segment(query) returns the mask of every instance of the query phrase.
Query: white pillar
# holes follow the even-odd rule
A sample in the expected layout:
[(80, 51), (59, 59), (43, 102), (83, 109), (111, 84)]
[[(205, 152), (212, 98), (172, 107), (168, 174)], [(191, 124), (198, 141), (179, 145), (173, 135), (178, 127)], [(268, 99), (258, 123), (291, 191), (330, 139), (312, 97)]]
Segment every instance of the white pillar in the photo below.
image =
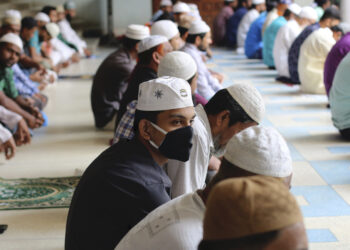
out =
[(340, 10), (341, 12), (342, 22), (346, 22), (346, 23), (350, 24), (350, 1), (348, 0), (341, 0)]

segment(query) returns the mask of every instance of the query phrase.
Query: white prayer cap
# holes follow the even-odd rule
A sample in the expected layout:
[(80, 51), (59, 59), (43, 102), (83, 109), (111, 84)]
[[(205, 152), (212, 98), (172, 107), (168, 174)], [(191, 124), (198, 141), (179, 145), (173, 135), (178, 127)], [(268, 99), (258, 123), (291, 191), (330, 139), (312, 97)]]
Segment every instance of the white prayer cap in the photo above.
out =
[(23, 43), (21, 39), (17, 34), (12, 33), (8, 33), (4, 35), (0, 38), (0, 42), (10, 43), (15, 45), (21, 49), (22, 51), (23, 47)]
[(190, 86), (188, 82), (182, 79), (168, 76), (157, 78), (140, 84), (139, 89), (138, 97), (137, 110), (146, 111), (159, 111), (176, 109), (188, 107), (193, 107), (193, 104)]
[(152, 48), (168, 41), (168, 39), (164, 36), (157, 35), (154, 35), (147, 37), (140, 42), (138, 46), (138, 53), (141, 53), (146, 51)]
[(64, 8), (67, 10), (76, 9), (76, 5), (75, 2), (74, 2), (70, 0), (68, 1), (64, 4)]
[(146, 26), (144, 25), (132, 24), (128, 26), (126, 31), (125, 36), (131, 39), (138, 40), (142, 40), (147, 37), (149, 37), (150, 33), (149, 28)]
[(183, 2), (180, 2), (176, 3), (173, 7), (173, 12), (176, 13), (189, 13), (191, 11), (189, 6), (185, 3)]
[(21, 13), (17, 10), (11, 9), (6, 11), (3, 19), (2, 22), (3, 26), (4, 24), (13, 25), (20, 25), (21, 23)]
[(291, 175), (293, 170), (291, 157), (289, 149), (284, 139), (277, 130), (271, 127), (253, 126), (235, 135), (228, 143), (224, 157), (227, 161), (240, 168), (255, 174), (282, 178)]
[(161, 6), (172, 6), (173, 5), (171, 0), (161, 0), (160, 5)]
[(20, 19), (21, 21), (22, 17), (20, 11), (12, 9), (8, 10), (5, 12), (5, 17), (13, 17), (17, 19)]
[(297, 4), (295, 3), (293, 3), (289, 5), (288, 8), (290, 11), (296, 15), (299, 15), (301, 11), (301, 7)]
[(59, 5), (56, 7), (56, 11), (59, 13), (61, 13), (65, 11), (64, 7), (62, 6), (64, 5)]
[(299, 12), (299, 17), (302, 18), (313, 20), (318, 20), (318, 16), (316, 10), (313, 8), (309, 6), (304, 6), (306, 7), (302, 7), (300, 13)]
[(233, 98), (242, 108), (255, 122), (260, 123), (261, 123), (262, 120), (265, 113), (265, 105), (262, 97), (258, 90), (253, 86), (251, 84), (247, 84), (237, 83), (227, 88), (227, 90)]
[(154, 23), (153, 24), (151, 28), (151, 35), (160, 35), (164, 36), (169, 40), (173, 38), (178, 34), (179, 34), (179, 31), (175, 23), (169, 20), (161, 20)]
[(174, 51), (165, 55), (161, 60), (158, 67), (158, 75), (159, 77), (166, 76), (170, 76), (180, 78), (186, 80), (186, 81), (193, 77), (197, 71), (197, 66), (193, 58), (187, 53), (180, 51)]
[(49, 34), (52, 38), (55, 38), (59, 35), (60, 31), (59, 26), (55, 23), (47, 23), (45, 26), (46, 29)]
[(253, 0), (252, 3), (252, 4), (257, 5), (265, 3), (265, 0)]
[(198, 20), (193, 22), (192, 23), (189, 29), (188, 33), (191, 34), (197, 34), (206, 33), (210, 31), (210, 27), (203, 21), (202, 20)]
[(38, 13), (37, 13), (34, 19), (37, 21), (41, 21), (47, 23), (51, 22), (50, 21), (50, 18), (46, 13), (40, 12)]

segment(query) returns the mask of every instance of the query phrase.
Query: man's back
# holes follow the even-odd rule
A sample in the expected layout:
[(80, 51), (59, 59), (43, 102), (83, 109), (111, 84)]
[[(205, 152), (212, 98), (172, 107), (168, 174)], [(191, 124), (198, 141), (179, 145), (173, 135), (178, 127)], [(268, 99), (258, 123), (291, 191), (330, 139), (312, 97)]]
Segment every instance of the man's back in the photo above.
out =
[(227, 45), (231, 47), (232, 47), (236, 46), (237, 42), (237, 33), (238, 27), (243, 17), (248, 11), (245, 7), (241, 7), (236, 11), (232, 17), (228, 20), (226, 30), (226, 39), (228, 44)]
[(268, 26), (264, 33), (263, 40), (264, 45), (263, 50), (263, 60), (265, 64), (269, 67), (273, 67), (275, 66), (273, 58), (273, 53), (274, 43), (278, 32), (281, 27), (287, 23), (287, 20), (283, 17), (278, 17), (277, 19), (272, 22), (270, 26)]
[(326, 60), (325, 64), (324, 73), (324, 81), (326, 89), (327, 95), (328, 95), (331, 88), (333, 82), (334, 76), (338, 67), (338, 66), (345, 56), (349, 53), (350, 49), (350, 32), (344, 36), (334, 45), (332, 49), (329, 53)]
[(95, 123), (97, 127), (102, 127), (111, 120), (113, 116), (119, 109), (122, 97), (127, 87), (127, 81), (137, 62), (131, 58), (128, 52), (124, 49), (120, 49), (107, 57), (99, 67), (94, 77), (91, 93), (91, 103), (95, 119)]
[(298, 70), (301, 83), (301, 89), (303, 92), (315, 94), (325, 94), (325, 89), (323, 77), (324, 64), (327, 56), (336, 41), (334, 40), (332, 31), (328, 28), (321, 28), (311, 34), (305, 41), (302, 46), (300, 51), (300, 55), (298, 63)]
[(315, 24), (310, 25), (305, 28), (294, 41), (292, 44), (288, 54), (288, 64), (290, 76), (291, 80), (295, 83), (300, 83), (300, 81), (298, 73), (298, 62), (300, 53), (300, 49), (301, 47), (304, 42), (312, 32), (316, 30), (320, 27), (319, 23), (315, 23)]
[(171, 183), (169, 179), (160, 166), (156, 164), (146, 148), (138, 139), (128, 141), (122, 141), (112, 146), (101, 154), (87, 169), (84, 173), (75, 191), (70, 208), (67, 221), (65, 249), (112, 249), (132, 227), (140, 221), (143, 217), (160, 205), (170, 200), (169, 194)]
[(117, 246), (116, 250), (147, 250), (162, 249), (191, 250), (195, 250), (197, 247), (202, 237), (202, 221), (204, 217), (205, 205), (197, 192), (195, 192), (177, 198), (157, 208), (147, 216), (133, 228), (128, 233)]

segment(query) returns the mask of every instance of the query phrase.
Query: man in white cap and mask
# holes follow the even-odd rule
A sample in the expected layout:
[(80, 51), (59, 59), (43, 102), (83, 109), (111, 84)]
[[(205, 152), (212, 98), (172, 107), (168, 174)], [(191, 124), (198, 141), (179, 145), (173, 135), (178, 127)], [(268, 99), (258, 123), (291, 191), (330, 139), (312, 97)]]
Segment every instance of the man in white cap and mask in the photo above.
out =
[(63, 38), (70, 43), (74, 44), (77, 48), (80, 54), (80, 55), (89, 57), (92, 51), (88, 50), (86, 42), (79, 37), (77, 33), (73, 29), (70, 24), (70, 20), (76, 16), (76, 6), (74, 1), (70, 0), (68, 0), (64, 5), (64, 6), (66, 13), (66, 18), (58, 22)]
[(211, 166), (211, 170), (218, 170), (220, 164), (214, 164), (210, 162), (211, 156), (220, 157), (224, 154), (228, 141), (236, 134), (247, 128), (261, 123), (265, 112), (265, 106), (262, 97), (256, 88), (249, 84), (235, 84), (219, 91), (213, 96), (205, 106), (197, 105), (196, 110), (197, 117), (193, 126), (194, 131), (193, 144), (189, 161), (183, 163), (178, 161), (172, 160), (168, 161), (167, 171), (169, 176), (172, 181), (172, 198), (185, 194), (193, 192), (204, 187), (209, 165)]
[(191, 11), (190, 7), (186, 3), (179, 1), (173, 6), (173, 11), (175, 22), (178, 23), (182, 15), (189, 15), (189, 14)]
[[(182, 196), (159, 207), (148, 215), (133, 228), (129, 232), (117, 246), (115, 250), (138, 250), (167, 249), (177, 249), (196, 250), (199, 243), (202, 238), (203, 230), (203, 221), (207, 199), (213, 188), (216, 184), (227, 179), (258, 175), (269, 176), (284, 180), (287, 187), (289, 188), (292, 174), (292, 162), (289, 150), (285, 141), (275, 129), (256, 126), (247, 129), (236, 135), (230, 140), (219, 171), (206, 188), (198, 190), (192, 193)], [(155, 230), (150, 234), (149, 229)]]
[(169, 20), (161, 20), (152, 24), (151, 31), (151, 35), (161, 35), (167, 37), (174, 50), (179, 50), (184, 44), (180, 36), (180, 34), (177, 25), (173, 22)]
[(162, 167), (170, 158), (184, 161), (188, 159), (192, 144), (193, 130), (191, 126), (195, 116), (190, 86), (187, 81), (172, 77), (161, 77), (141, 84), (138, 93), (138, 101), (134, 127), (137, 132), (133, 140), (121, 140), (102, 153), (87, 169), (82, 176), (73, 196), (68, 216), (66, 232), (65, 249), (113, 249), (127, 232), (150, 212), (160, 205), (170, 201), (171, 182)]
[(306, 26), (313, 24), (317, 21), (317, 13), (311, 6), (307, 6), (300, 8), (299, 14), (295, 16), (295, 18), (290, 19), (278, 32), (276, 38), (273, 50), (273, 55), (276, 68), (278, 75), (277, 80), (286, 83), (291, 83), (290, 75), (289, 73), (288, 58), (289, 50), (293, 42)]
[[(158, 70), (158, 77), (166, 76), (170, 76), (179, 78), (185, 80), (190, 84), (192, 97), (194, 104), (196, 104), (200, 101), (195, 93), (196, 88), (197, 84), (197, 68), (196, 64), (191, 56), (184, 52), (178, 51), (173, 51), (164, 56), (160, 62)], [(128, 104), (127, 109), (120, 121), (116, 129), (114, 139), (114, 143), (116, 143), (121, 139), (127, 139), (131, 140), (134, 136), (134, 131), (133, 126), (137, 103), (137, 99)]]
[(246, 38), (251, 24), (259, 17), (260, 13), (265, 12), (266, 8), (265, 0), (252, 0), (252, 5), (250, 10), (245, 14), (240, 23), (238, 27), (237, 34), (237, 52), (240, 54), (244, 54), (244, 47)]
[(151, 22), (154, 22), (165, 13), (170, 13), (172, 12), (172, 8), (173, 4), (171, 0), (161, 0), (160, 5), (160, 9), (155, 13), (151, 19)]
[(223, 79), (221, 75), (213, 74), (209, 71), (202, 58), (203, 52), (206, 52), (212, 42), (211, 37), (210, 27), (203, 21), (194, 21), (191, 26), (188, 32), (189, 33), (187, 37), (185, 46), (181, 50), (191, 55), (195, 61), (197, 65), (198, 71), (198, 80), (197, 93), (206, 99), (209, 100), (218, 90), (222, 89), (222, 85), (220, 84), (219, 79)]
[[(0, 91), (1, 95), (0, 99), (3, 106), (8, 109), (20, 115), (27, 121), (28, 125), (32, 128), (36, 128), (41, 126), (43, 122), (42, 118), (38, 110), (34, 108), (28, 98), (24, 98), (18, 94), (13, 78), (13, 72), (11, 67), (18, 62), (20, 55), (22, 52), (23, 44), (19, 36), (12, 33), (8, 33), (0, 38)], [(24, 110), (24, 109), (30, 110), (28, 112)]]
[(108, 123), (112, 122), (111, 127), (115, 126), (115, 118), (119, 109), (121, 100), (127, 88), (127, 81), (136, 65), (138, 43), (145, 38), (149, 36), (149, 28), (143, 25), (137, 25), (133, 24), (128, 26), (125, 35), (122, 40), (123, 46), (119, 49), (108, 56), (99, 67), (94, 77), (91, 92), (91, 106), (94, 114), (95, 126), (98, 128), (104, 128)]
[(157, 78), (157, 73), (159, 64), (161, 59), (168, 53), (172, 51), (172, 47), (167, 38), (163, 36), (158, 35), (154, 35), (146, 38), (141, 41), (138, 46), (138, 62), (130, 76), (127, 89), (122, 99), (118, 113), (117, 121), (115, 127), (119, 126), (118, 125), (120, 120), (126, 111), (126, 108), (129, 103), (137, 99), (139, 86), (143, 82)]

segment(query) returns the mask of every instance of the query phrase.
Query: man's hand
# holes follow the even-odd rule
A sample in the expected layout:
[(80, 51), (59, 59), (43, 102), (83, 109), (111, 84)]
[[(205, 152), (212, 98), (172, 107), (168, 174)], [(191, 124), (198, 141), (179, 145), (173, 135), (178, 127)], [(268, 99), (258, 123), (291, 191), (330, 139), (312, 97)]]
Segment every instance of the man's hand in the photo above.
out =
[(74, 63), (78, 63), (80, 61), (80, 57), (79, 53), (74, 53), (71, 58), (71, 61)]
[(35, 82), (39, 82), (38, 83), (42, 82), (44, 78), (44, 74), (43, 71), (39, 70), (37, 70), (37, 71), (30, 75), (30, 79)]
[(43, 118), (39, 119), (41, 118), (36, 118), (36, 117), (32, 115), (27, 119), (26, 120), (27, 122), (29, 127), (32, 129), (38, 128), (42, 126), (40, 125), (42, 125), (44, 121)]
[(12, 158), (13, 157), (14, 157), (16, 149), (15, 141), (14, 140), (12, 136), (10, 139), (1, 145), (1, 148), (4, 150), (6, 159), (8, 160)]
[(23, 119), (19, 121), (17, 125), (17, 130), (15, 134), (14, 133), (14, 138), (17, 146), (22, 146), (20, 145), (26, 144), (31, 142), (31, 137), (27, 124), (24, 119)]
[(86, 57), (90, 57), (92, 54), (92, 52), (86, 48), (84, 48), (84, 52)]

